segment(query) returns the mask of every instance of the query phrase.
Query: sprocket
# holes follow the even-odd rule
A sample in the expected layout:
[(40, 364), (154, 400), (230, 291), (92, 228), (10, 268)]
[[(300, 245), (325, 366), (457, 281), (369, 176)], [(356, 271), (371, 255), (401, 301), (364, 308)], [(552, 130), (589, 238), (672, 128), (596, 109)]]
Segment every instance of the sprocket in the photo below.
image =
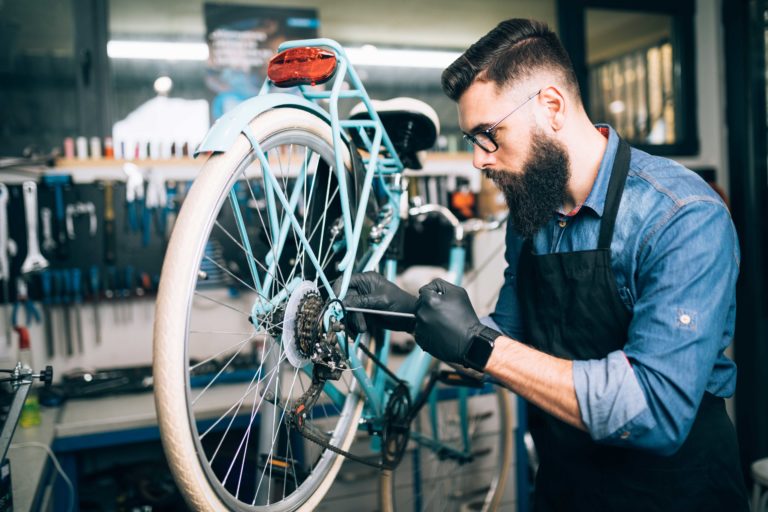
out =
[(399, 384), (393, 390), (389, 398), (385, 411), (385, 424), (382, 434), (382, 456), (384, 467), (396, 467), (402, 458), (409, 441), (411, 419), (410, 415), (411, 411), (410, 397), (408, 389), (404, 384)]

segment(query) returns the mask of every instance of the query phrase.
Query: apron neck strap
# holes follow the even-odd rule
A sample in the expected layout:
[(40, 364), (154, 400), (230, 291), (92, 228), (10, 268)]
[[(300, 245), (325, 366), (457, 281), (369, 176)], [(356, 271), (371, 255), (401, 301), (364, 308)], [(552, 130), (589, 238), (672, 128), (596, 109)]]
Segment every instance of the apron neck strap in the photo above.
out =
[(630, 156), (630, 147), (624, 140), (620, 138), (606, 195), (603, 214), (601, 221), (598, 243), (598, 249), (609, 249), (613, 235), (614, 227), (625, 183), (629, 168)]

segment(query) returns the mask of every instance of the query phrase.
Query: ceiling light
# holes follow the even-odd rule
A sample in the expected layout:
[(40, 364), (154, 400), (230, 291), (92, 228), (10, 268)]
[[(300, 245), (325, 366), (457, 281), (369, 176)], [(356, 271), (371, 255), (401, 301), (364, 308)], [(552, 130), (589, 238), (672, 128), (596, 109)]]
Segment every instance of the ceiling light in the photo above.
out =
[[(347, 55), (354, 66), (403, 67), (444, 69), (460, 56), (460, 52), (425, 50), (397, 49), (380, 49), (372, 45), (365, 45), (358, 48), (349, 48), (345, 49)], [(109, 57), (115, 59), (176, 60), (183, 60), (204, 61), (208, 59), (209, 51), (207, 43), (183, 42), (136, 41), (116, 41), (108, 41), (107, 52)]]
[(175, 60), (205, 61), (208, 57), (208, 47), (207, 43), (179, 42), (139, 41), (108, 41), (107, 46), (107, 53), (110, 58), (117, 59)]
[(154, 89), (158, 95), (167, 95), (172, 88), (173, 83), (171, 78), (167, 76), (159, 76), (154, 82)]

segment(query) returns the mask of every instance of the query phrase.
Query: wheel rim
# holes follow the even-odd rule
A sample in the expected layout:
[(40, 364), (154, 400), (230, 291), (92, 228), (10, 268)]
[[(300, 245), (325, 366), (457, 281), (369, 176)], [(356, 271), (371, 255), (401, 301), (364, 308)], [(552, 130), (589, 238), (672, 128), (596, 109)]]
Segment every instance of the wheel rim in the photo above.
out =
[[(264, 175), (253, 171), (254, 154), (249, 154), (234, 173), (226, 190), (237, 186), (233, 195), (226, 191), (218, 201), (217, 214), (204, 229), (209, 234), (201, 240), (198, 257), (207, 280), (198, 279), (187, 309), (186, 383), (189, 420), (199, 461), (212, 488), (225, 505), (233, 509), (247, 509), (294, 510), (320, 485), (337, 455), (307, 443), (285, 426), (286, 411), (294, 399), (308, 390), (312, 376), (286, 363), (280, 340), (279, 306), (284, 301), (275, 299), (296, 280), (316, 282), (325, 298), (340, 254), (333, 251), (339, 236), (331, 228), (340, 211), (340, 191), (335, 179), (320, 180), (321, 175), (332, 176), (333, 150), (328, 144), (300, 130), (285, 130), (266, 139), (262, 145), (278, 183), (271, 195)], [(313, 425), (322, 432), (332, 432), (327, 441), (337, 447), (353, 425), (357, 383), (348, 372), (324, 394), (309, 414)], [(274, 207), (278, 188), (286, 198), (296, 198), (294, 216), (321, 266), (310, 264), (309, 251), (292, 226), (285, 230), (286, 208)], [(203, 307), (218, 309), (217, 317), (227, 330), (197, 325), (193, 310)], [(229, 368), (242, 366), (253, 375), (244, 385), (225, 384)], [(210, 286), (211, 281), (244, 289), (243, 296), (252, 296), (251, 300), (228, 300), (227, 292)], [(235, 339), (224, 347), (210, 348), (209, 338)], [(214, 375), (208, 382), (194, 388), (201, 374)], [(236, 396), (228, 406), (219, 404), (222, 396)], [(242, 320), (249, 316), (255, 320), (249, 331)], [(260, 240), (262, 246), (248, 245), (244, 240)], [(250, 353), (250, 364), (243, 362), (243, 354)], [(249, 221), (257, 226), (257, 232), (249, 231)], [(242, 202), (248, 209), (238, 211)], [(278, 400), (270, 400), (270, 390)], [(298, 164), (298, 174), (291, 164)]]

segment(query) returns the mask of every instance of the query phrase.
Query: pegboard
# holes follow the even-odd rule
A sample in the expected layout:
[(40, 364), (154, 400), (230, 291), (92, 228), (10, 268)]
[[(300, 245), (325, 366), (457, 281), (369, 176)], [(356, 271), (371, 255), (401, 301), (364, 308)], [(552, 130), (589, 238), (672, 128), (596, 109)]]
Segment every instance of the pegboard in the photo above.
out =
[[(144, 241), (142, 229), (143, 210), (135, 204), (130, 206), (137, 213), (138, 229), (132, 228), (129, 222), (129, 206), (125, 200), (125, 182), (111, 181), (86, 184), (69, 184), (55, 185), (37, 182), (38, 204), (38, 236), (42, 253), (49, 263), (48, 272), (79, 268), (83, 277), (83, 293), (87, 299), (89, 295), (88, 277), (92, 267), (99, 268), (102, 291), (106, 283), (127, 290), (133, 296), (136, 289), (141, 289), (145, 293), (151, 293), (156, 289), (167, 241), (168, 228), (158, 225), (159, 210), (154, 213), (149, 225), (149, 236)], [(9, 256), (10, 276), (10, 302), (16, 301), (16, 282), (28, 250), (27, 229), (21, 185), (8, 185), (9, 195), (8, 207), (9, 237), (16, 245), (16, 256)], [(112, 187), (114, 218), (113, 249), (109, 249), (105, 230), (107, 223), (105, 216), (105, 196), (108, 187)], [(26, 275), (31, 300), (43, 300), (40, 274)], [(91, 216), (88, 212), (72, 215), (68, 230), (66, 208), (70, 205), (92, 205), (95, 229), (91, 231)], [(53, 247), (45, 243), (42, 213), (45, 208), (51, 212)], [(57, 207), (56, 186), (61, 187), (61, 201), (63, 208)], [(142, 273), (148, 275), (149, 281), (144, 283), (144, 289), (140, 280)]]

